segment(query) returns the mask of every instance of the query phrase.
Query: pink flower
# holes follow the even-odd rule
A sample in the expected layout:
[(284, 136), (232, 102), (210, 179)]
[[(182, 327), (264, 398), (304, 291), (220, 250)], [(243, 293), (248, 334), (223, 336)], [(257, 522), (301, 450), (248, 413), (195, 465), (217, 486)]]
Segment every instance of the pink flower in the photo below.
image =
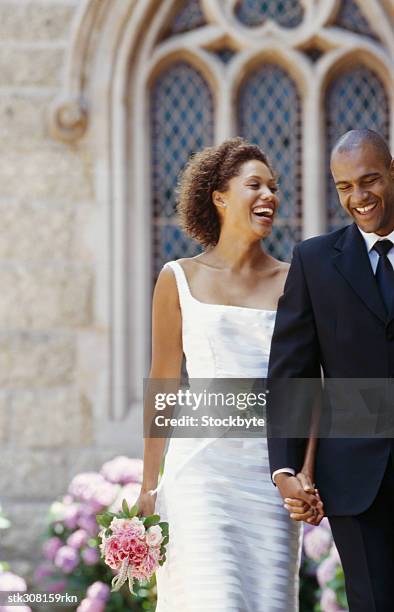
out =
[(156, 525), (149, 528), (148, 528), (146, 536), (146, 543), (150, 546), (158, 546), (162, 542), (163, 538), (161, 527), (158, 525)]
[(322, 593), (320, 604), (322, 612), (340, 612), (340, 608), (337, 602), (336, 595), (334, 591), (329, 588), (325, 588)]
[(53, 571), (53, 567), (51, 564), (43, 563), (39, 565), (38, 565), (34, 573), (34, 579), (33, 577), (34, 582), (40, 582), (46, 578), (52, 576)]
[(77, 504), (73, 503), (65, 506), (64, 505), (62, 521), (67, 528), (71, 530), (76, 528), (78, 519), (79, 512), (79, 508)]
[(110, 587), (106, 584), (100, 581), (95, 581), (87, 590), (87, 594), (88, 598), (93, 599), (98, 599), (102, 601), (107, 601), (110, 595)]
[(43, 548), (43, 553), (46, 559), (50, 561), (53, 561), (58, 551), (63, 545), (63, 543), (61, 539), (55, 536), (50, 538), (44, 543)]
[(322, 588), (335, 577), (336, 570), (338, 566), (336, 560), (330, 557), (328, 557), (322, 561), (320, 565), (318, 566), (316, 574), (319, 584)]
[(304, 549), (307, 556), (316, 561), (319, 561), (324, 555), (328, 554), (332, 544), (332, 537), (330, 532), (325, 529), (320, 529), (320, 527), (316, 527), (308, 533), (306, 535), (304, 538)]
[(82, 529), (79, 529), (73, 533), (68, 537), (67, 542), (68, 545), (75, 549), (79, 549), (83, 547), (87, 542), (89, 537), (89, 535), (86, 531)]
[(329, 553), (330, 558), (334, 559), (337, 563), (339, 565), (341, 564), (341, 560), (337, 549), (335, 543), (333, 543)]
[(98, 563), (100, 557), (99, 552), (96, 548), (92, 547), (88, 547), (82, 550), (81, 556), (85, 564), (89, 566), (96, 565), (94, 564)]
[(98, 599), (85, 598), (80, 604), (77, 609), (77, 612), (105, 612), (105, 602)]
[(54, 562), (55, 566), (60, 568), (64, 572), (68, 574), (72, 572), (76, 568), (79, 563), (79, 556), (75, 549), (69, 546), (65, 545), (60, 548), (57, 553)]
[(142, 480), (143, 461), (139, 459), (131, 459), (125, 456), (119, 456), (107, 462), (102, 466), (101, 473), (109, 482), (123, 485), (129, 483), (140, 483)]
[(4, 572), (0, 573), (0, 591), (26, 591), (27, 586), (25, 580), (19, 576), (9, 571)]
[(78, 526), (87, 532), (91, 536), (96, 536), (99, 530), (99, 528), (95, 517), (95, 513), (91, 513), (90, 510), (86, 512), (83, 508), (78, 519)]

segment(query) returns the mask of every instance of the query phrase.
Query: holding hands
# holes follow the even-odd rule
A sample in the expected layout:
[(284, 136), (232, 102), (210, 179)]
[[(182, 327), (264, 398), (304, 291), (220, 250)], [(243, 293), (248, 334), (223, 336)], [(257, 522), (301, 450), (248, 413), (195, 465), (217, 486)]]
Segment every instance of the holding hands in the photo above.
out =
[(299, 521), (303, 521), (314, 526), (319, 525), (324, 516), (324, 512), (323, 503), (318, 492), (309, 473), (303, 470), (295, 476), (288, 473), (282, 473), (278, 474), (275, 481), (284, 501), (284, 506), (288, 511), (292, 520)]

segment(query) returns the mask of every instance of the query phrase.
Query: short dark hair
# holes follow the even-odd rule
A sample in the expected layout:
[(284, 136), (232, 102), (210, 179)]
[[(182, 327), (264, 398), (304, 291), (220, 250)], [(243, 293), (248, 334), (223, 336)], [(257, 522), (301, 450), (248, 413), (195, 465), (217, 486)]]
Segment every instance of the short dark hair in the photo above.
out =
[(228, 187), (229, 180), (238, 174), (243, 163), (252, 160), (258, 160), (264, 163), (274, 174), (267, 157), (260, 147), (239, 137), (226, 140), (217, 146), (207, 147), (191, 157), (182, 174), (178, 186), (178, 209), (181, 225), (187, 234), (206, 247), (213, 246), (218, 242), (220, 231), (220, 223), (217, 210), (212, 200), (213, 191), (225, 191)]
[(384, 139), (375, 131), (368, 129), (355, 129), (347, 132), (339, 138), (334, 147), (331, 154), (331, 160), (336, 153), (347, 152), (365, 144), (370, 145), (373, 147), (381, 158), (387, 168), (390, 166), (392, 158), (388, 145)]

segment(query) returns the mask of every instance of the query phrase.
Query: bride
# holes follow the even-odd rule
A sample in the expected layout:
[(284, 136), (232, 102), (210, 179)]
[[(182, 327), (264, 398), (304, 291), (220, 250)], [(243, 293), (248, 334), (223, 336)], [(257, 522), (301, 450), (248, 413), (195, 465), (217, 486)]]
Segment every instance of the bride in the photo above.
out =
[[(288, 265), (277, 260), (264, 251), (261, 241), (271, 233), (278, 207), (277, 180), (265, 154), (257, 147), (238, 137), (205, 149), (190, 160), (181, 179), (179, 193), (179, 210), (184, 230), (207, 249), (199, 256), (166, 263), (155, 286), (153, 302), (151, 379), (179, 379), (184, 354), (189, 378), (265, 378), (278, 300), (283, 291)], [(290, 520), (277, 489), (273, 486), (269, 469), (266, 439), (260, 438), (171, 439), (166, 456), (164, 474), (158, 487), (158, 479), (165, 446), (165, 439), (145, 438), (143, 483), (137, 504), (142, 515), (152, 514), (156, 510), (170, 525), (170, 539), (166, 561), (157, 574), (158, 594), (157, 612), (293, 612), (298, 610), (298, 579), (301, 537), (300, 523)], [(313, 508), (306, 503), (294, 501), (293, 513), (302, 513), (303, 520), (316, 521)], [(290, 512), (291, 501), (286, 500)]]

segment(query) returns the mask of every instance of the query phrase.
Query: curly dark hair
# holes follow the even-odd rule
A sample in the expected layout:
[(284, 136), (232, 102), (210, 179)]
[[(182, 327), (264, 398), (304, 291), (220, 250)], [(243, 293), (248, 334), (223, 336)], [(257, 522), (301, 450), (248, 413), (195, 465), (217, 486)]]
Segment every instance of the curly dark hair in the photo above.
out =
[(178, 186), (178, 211), (181, 225), (187, 234), (206, 247), (214, 246), (218, 242), (220, 231), (220, 223), (218, 214), (212, 199), (213, 191), (226, 191), (229, 180), (238, 174), (243, 163), (252, 160), (258, 160), (264, 163), (273, 172), (272, 168), (265, 153), (256, 145), (252, 144), (240, 137), (225, 140), (220, 145), (205, 148), (191, 157), (182, 174)]

